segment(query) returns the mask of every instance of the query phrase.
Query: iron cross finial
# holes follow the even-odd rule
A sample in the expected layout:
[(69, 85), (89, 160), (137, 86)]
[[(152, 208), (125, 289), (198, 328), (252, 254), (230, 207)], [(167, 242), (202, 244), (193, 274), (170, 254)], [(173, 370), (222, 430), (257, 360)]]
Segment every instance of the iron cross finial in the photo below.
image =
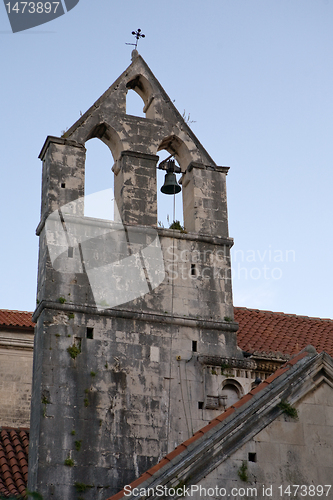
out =
[(136, 38), (136, 43), (125, 43), (128, 45), (134, 45), (135, 47), (135, 51), (137, 48), (138, 42), (140, 38), (145, 38), (145, 36), (142, 32), (141, 34), (141, 29), (137, 29), (137, 31), (132, 31), (132, 36), (133, 34)]

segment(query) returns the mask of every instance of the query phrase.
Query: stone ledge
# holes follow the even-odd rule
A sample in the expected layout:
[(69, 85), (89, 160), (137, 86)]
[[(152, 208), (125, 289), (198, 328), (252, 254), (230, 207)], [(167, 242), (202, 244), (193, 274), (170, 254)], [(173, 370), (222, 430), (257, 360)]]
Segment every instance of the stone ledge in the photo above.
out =
[(227, 174), (230, 168), (230, 167), (223, 166), (219, 166), (213, 165), (215, 166), (209, 165), (205, 165), (198, 162), (194, 162), (192, 161), (188, 166), (186, 170), (186, 172), (189, 172), (194, 168), (205, 170), (210, 170), (220, 172)]
[(198, 360), (201, 364), (206, 365), (218, 366), (225, 365), (226, 368), (238, 368), (242, 369), (255, 370), (257, 366), (256, 362), (252, 360), (246, 359), (230, 358), (218, 356), (198, 355)]
[(33, 350), (34, 345), (34, 341), (32, 337), (32, 339), (28, 339), (16, 338), (12, 337), (0, 336), (0, 347), (10, 348), (17, 349), (24, 349)]
[(32, 318), (35, 323), (44, 309), (48, 309), (60, 311), (83, 313), (91, 315), (113, 317), (117, 318), (132, 319), (140, 321), (167, 324), (174, 324), (179, 326), (194, 327), (211, 330), (219, 330), (223, 332), (237, 332), (239, 325), (235, 322), (215, 321), (184, 317), (159, 314), (160, 313), (138, 312), (117, 308), (100, 310), (97, 307), (81, 305), (63, 304), (57, 302), (47, 301), (41, 301), (34, 312)]
[(47, 136), (47, 137), (38, 157), (40, 159), (43, 161), (45, 154), (50, 143), (54, 143), (62, 145), (66, 145), (83, 149), (86, 149), (84, 145), (80, 144), (75, 141), (65, 138), (61, 137), (61, 138), (54, 136)]

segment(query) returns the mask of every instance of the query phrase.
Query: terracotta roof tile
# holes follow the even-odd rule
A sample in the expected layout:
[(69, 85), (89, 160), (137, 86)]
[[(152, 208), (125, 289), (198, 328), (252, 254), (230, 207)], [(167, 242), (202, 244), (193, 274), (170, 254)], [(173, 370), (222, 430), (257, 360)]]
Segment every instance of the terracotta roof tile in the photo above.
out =
[(239, 329), (237, 333), (237, 342), (240, 348), (245, 351), (254, 352), (280, 352), (291, 355), (295, 354), (310, 344), (314, 346), (319, 353), (324, 350), (331, 356), (333, 356), (333, 320), (307, 317), (290, 314), (286, 314), (279, 312), (265, 311), (240, 307), (234, 307), (234, 313), (235, 321), (239, 322)]
[(28, 454), (29, 432), (27, 429), (21, 429), (1, 428), (0, 433), (0, 495), (7, 497), (20, 495), (24, 497), (27, 483), (28, 465)]
[(123, 491), (125, 490), (121, 490), (121, 491), (111, 497), (112, 499), (113, 500), (119, 500), (124, 497), (125, 492)]
[(6, 310), (1, 309), (0, 312), (0, 326), (23, 327), (28, 328), (34, 328), (35, 324), (32, 321), (32, 313), (24, 311)]
[(171, 461), (174, 458), (180, 454), (185, 450), (186, 450), (186, 446), (183, 445), (185, 444), (182, 444), (177, 447), (171, 452), (167, 454), (165, 458)]
[[(170, 460), (163, 458), (160, 462), (148, 470), (147, 472), (151, 475), (155, 474), (155, 473), (170, 462)], [(189, 439), (192, 439), (193, 437), (192, 435), (192, 438)], [(188, 444), (186, 445), (187, 447), (188, 445)], [(187, 440), (189, 441), (191, 440)], [(185, 445), (185, 443), (183, 444)]]
[(151, 477), (151, 475), (146, 472), (145, 472), (138, 478), (131, 483), (131, 485), (132, 489), (138, 486), (143, 483), (143, 482)]
[(307, 352), (304, 352), (300, 353), (291, 359), (286, 363), (286, 366), (290, 365), (291, 366), (295, 365), (296, 363), (308, 355), (308, 353)]
[(248, 393), (238, 401), (232, 405), (232, 408), (237, 408), (243, 405), (247, 402), (252, 399), (252, 394)]
[(207, 425), (200, 429), (203, 434), (207, 433), (208, 432), (213, 428), (221, 422), (216, 419), (214, 419)]
[(221, 422), (222, 421), (229, 417), (231, 414), (235, 412), (235, 408), (233, 407), (229, 407), (229, 408), (225, 410), (222, 414), (215, 418)]

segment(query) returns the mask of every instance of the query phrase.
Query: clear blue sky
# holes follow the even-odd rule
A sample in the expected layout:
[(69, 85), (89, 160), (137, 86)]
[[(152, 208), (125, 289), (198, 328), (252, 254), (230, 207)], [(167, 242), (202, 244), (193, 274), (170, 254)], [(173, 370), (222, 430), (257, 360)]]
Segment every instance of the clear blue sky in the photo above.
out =
[[(130, 63), (132, 31), (140, 27), (147, 37), (139, 43), (139, 51), (180, 111), (190, 113), (192, 129), (217, 164), (231, 167), (227, 179), (230, 235), (235, 241), (233, 257), (233, 285), (235, 305), (321, 317), (333, 317), (332, 285), (333, 279), (332, 261), (333, 109), (332, 97), (333, 79), (333, 0), (244, 0), (170, 1), (148, 0), (119, 2), (108, 0), (80, 0), (79, 4), (65, 15), (51, 22), (24, 32), (12, 34), (4, 5), (0, 6), (0, 42), (2, 50), (1, 79), (1, 170), (0, 195), (1, 221), (0, 308), (34, 310), (35, 300), (38, 241), (34, 231), (39, 221), (41, 166), (38, 155), (47, 135), (60, 136), (112, 83)], [(111, 156), (104, 144), (87, 143), (90, 176), (98, 179), (95, 185), (90, 179), (90, 190), (104, 189), (112, 164)], [(160, 211), (161, 220), (167, 212), (172, 218), (172, 206), (165, 206)]]

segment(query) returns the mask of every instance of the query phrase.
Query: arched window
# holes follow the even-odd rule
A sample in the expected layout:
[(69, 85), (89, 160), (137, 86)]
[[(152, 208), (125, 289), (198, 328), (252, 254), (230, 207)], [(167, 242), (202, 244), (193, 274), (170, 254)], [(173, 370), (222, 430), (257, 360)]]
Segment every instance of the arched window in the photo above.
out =
[(225, 379), (222, 385), (222, 390), (221, 395), (222, 403), (225, 408), (227, 408), (239, 400), (243, 395), (243, 390), (241, 386), (237, 381), (229, 379)]
[(110, 220), (114, 220), (114, 175), (111, 169), (114, 162), (110, 149), (100, 139), (94, 138), (86, 142), (85, 146), (87, 150), (86, 154), (85, 173), (85, 205), (84, 216), (91, 217)]

